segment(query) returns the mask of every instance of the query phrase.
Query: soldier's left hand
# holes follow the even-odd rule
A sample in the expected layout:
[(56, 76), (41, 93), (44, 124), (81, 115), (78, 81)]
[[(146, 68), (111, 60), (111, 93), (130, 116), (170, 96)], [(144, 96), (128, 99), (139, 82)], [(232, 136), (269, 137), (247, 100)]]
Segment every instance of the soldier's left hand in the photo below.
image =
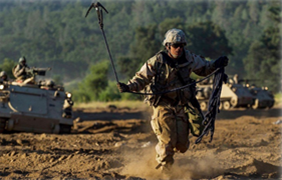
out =
[(222, 56), (218, 58), (215, 62), (216, 69), (217, 68), (219, 68), (224, 67), (228, 65), (229, 59), (228, 60), (227, 56)]

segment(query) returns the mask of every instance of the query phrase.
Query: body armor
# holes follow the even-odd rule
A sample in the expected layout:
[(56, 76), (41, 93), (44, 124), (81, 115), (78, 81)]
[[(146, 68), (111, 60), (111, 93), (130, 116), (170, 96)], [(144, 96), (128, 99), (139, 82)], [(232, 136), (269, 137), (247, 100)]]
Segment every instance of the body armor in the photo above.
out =
[[(150, 93), (154, 93), (154, 94), (165, 91), (181, 87), (181, 86), (189, 84), (193, 82), (194, 80), (190, 78), (190, 75), (188, 70), (191, 63), (187, 61), (184, 54), (177, 62), (173, 62), (173, 60), (164, 52), (162, 51), (157, 54), (157, 64), (156, 75), (153, 79), (151, 84), (147, 85), (144, 92)], [(167, 93), (160, 95), (148, 95), (145, 100), (146, 101), (150, 102), (150, 105), (157, 106), (161, 101), (165, 101), (171, 105), (175, 106), (176, 105), (184, 105), (194, 96), (195, 92), (195, 84), (186, 88), (172, 92)]]

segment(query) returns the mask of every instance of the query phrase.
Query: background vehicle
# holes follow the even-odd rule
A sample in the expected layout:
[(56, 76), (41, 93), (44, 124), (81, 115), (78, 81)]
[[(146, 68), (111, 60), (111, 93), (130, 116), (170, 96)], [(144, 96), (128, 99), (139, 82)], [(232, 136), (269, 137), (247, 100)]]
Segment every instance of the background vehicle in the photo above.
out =
[[(11, 131), (20, 131), (40, 133), (70, 133), (73, 124), (72, 115), (72, 107), (73, 103), (71, 99), (71, 93), (65, 92), (64, 87), (55, 85), (51, 80), (43, 80), (38, 82), (32, 83), (3, 82), (1, 82), (0, 87), (0, 132)], [(49, 69), (38, 68), (33, 71), (38, 75), (45, 75), (45, 72)]]
[[(222, 109), (227, 110), (231, 108), (240, 107), (250, 107), (253, 105), (255, 97), (251, 94), (247, 87), (245, 87), (241, 84), (235, 83), (231, 78), (228, 83), (224, 84), (223, 83), (220, 99), (221, 99), (220, 106), (219, 108)], [(197, 87), (197, 92), (196, 97), (198, 100), (200, 104), (202, 110), (207, 110), (208, 103), (210, 95), (212, 91), (212, 82), (208, 82), (206, 83), (198, 84)]]
[(257, 87), (254, 85), (250, 86), (250, 88), (247, 84), (247, 87), (249, 87), (249, 90), (254, 97), (254, 103), (252, 104), (252, 108), (255, 109), (262, 108), (260, 109), (267, 108), (272, 108), (275, 102), (274, 95), (273, 97), (272, 93), (268, 91), (267, 87), (262, 87), (264, 88)]

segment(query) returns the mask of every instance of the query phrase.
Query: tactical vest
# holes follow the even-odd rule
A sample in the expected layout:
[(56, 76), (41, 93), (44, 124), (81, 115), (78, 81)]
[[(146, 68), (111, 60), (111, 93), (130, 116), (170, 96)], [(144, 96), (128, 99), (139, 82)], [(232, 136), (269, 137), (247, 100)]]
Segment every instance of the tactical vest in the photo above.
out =
[[(156, 75), (157, 76), (153, 77), (152, 83), (145, 87), (145, 92), (149, 93), (153, 93), (153, 94), (166, 91), (168, 87), (173, 86), (176, 84), (182, 86), (193, 83), (195, 81), (190, 78), (190, 74), (187, 72), (191, 62), (188, 62), (185, 56), (185, 54), (175, 63), (171, 61), (172, 59), (168, 56), (166, 52), (162, 51), (156, 54), (157, 60), (157, 64)], [(192, 134), (197, 137), (203, 132), (204, 126), (202, 123), (204, 119), (204, 116), (202, 112), (198, 101), (195, 96), (196, 92), (196, 86), (195, 84), (185, 88), (172, 93), (177, 97), (170, 97), (169, 93), (165, 94), (148, 95), (144, 100), (153, 106), (157, 106), (161, 102), (166, 101), (167, 104), (174, 106), (179, 105), (183, 105), (188, 116), (189, 124), (189, 128)], [(175, 69), (174, 74), (168, 74), (170, 68)], [(177, 88), (176, 86), (172, 89)], [(175, 80), (171, 79), (175, 78)]]
[[(170, 58), (166, 52), (161, 51), (156, 54), (157, 61), (156, 68), (156, 75), (152, 78), (152, 83), (145, 87), (145, 92), (154, 94), (157, 93), (176, 88), (192, 83), (194, 80), (190, 78), (190, 74), (188, 73), (188, 69), (191, 62), (188, 62), (184, 53), (182, 56), (176, 63)], [(185, 104), (194, 97), (196, 88), (193, 86), (189, 86), (189, 87), (179, 90), (173, 92), (165, 93), (167, 94), (148, 95), (145, 99), (150, 105), (157, 106), (160, 101), (165, 101), (169, 104), (174, 106), (179, 104), (183, 105)]]

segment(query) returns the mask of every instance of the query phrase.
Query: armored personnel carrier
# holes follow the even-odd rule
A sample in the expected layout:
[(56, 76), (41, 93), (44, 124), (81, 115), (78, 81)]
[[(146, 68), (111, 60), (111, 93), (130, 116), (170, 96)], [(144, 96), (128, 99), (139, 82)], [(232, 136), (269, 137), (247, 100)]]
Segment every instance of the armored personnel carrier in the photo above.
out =
[[(32, 81), (20, 83), (18, 82), (10, 82), (4, 81), (0, 82), (0, 131), (1, 133), (9, 131), (18, 131), (40, 133), (70, 133), (73, 125), (72, 114), (72, 105), (73, 105), (71, 93), (65, 91), (62, 86), (56, 86), (53, 81), (43, 80), (36, 82), (33, 77)], [(34, 77), (37, 75), (45, 75), (45, 72), (50, 69), (38, 68), (33, 68)]]
[(273, 94), (271, 92), (270, 93), (266, 87), (261, 88), (254, 85), (250, 86), (249, 85), (245, 86), (248, 87), (251, 94), (255, 96), (254, 102), (251, 107), (254, 109), (257, 109), (272, 108), (275, 102), (275, 100)]
[[(249, 92), (248, 88), (243, 86), (243, 85), (236, 83), (231, 79), (229, 79), (228, 83), (224, 84), (223, 83), (220, 99), (221, 100), (219, 109), (222, 109), (227, 110), (231, 108), (244, 107), (249, 107), (253, 104), (254, 100), (254, 96)], [(202, 110), (207, 110), (208, 103), (212, 90), (212, 82), (208, 82), (197, 85), (197, 92), (196, 97), (198, 100), (200, 104)]]

